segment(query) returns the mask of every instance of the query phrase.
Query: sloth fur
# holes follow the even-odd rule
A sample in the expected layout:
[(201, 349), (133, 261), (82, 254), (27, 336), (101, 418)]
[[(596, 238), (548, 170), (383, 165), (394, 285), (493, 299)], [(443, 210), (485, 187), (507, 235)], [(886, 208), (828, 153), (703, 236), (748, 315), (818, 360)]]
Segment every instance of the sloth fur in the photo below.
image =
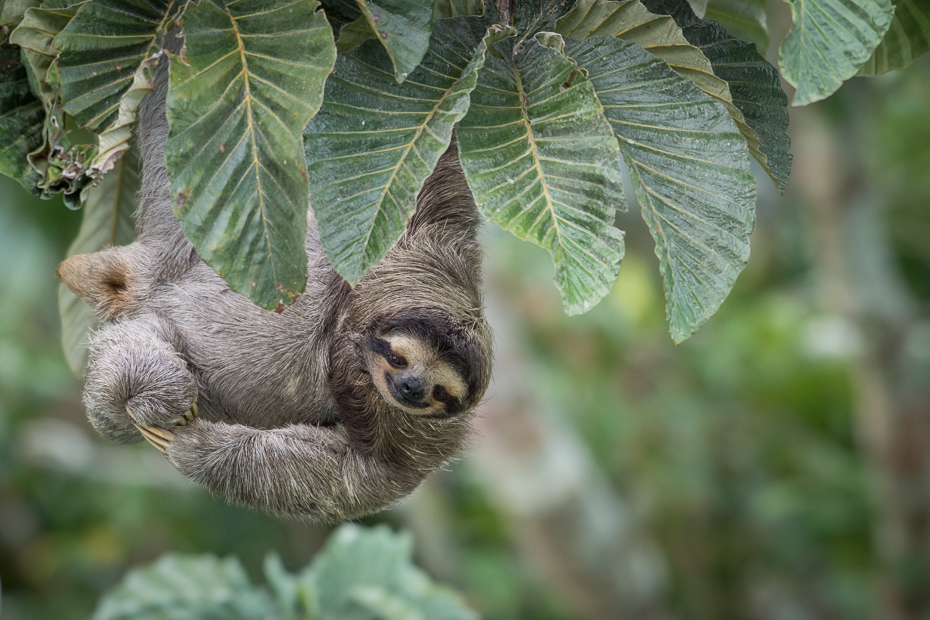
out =
[[(378, 266), (353, 289), (332, 270), (323, 253), (311, 211), (306, 246), (309, 262), (306, 292), (280, 314), (263, 310), (230, 288), (199, 256), (184, 236), (171, 208), (164, 156), (168, 127), (165, 115), (166, 73), (160, 66), (156, 90), (141, 103), (137, 134), (144, 163), (137, 215), (138, 239), (131, 245), (69, 258), (58, 270), (63, 282), (96, 310), (104, 325), (93, 338), (83, 397), (90, 421), (103, 436), (123, 444), (143, 439), (136, 425), (166, 427), (173, 436), (165, 455), (181, 473), (231, 501), (276, 514), (329, 522), (360, 517), (392, 505), (411, 492), (428, 474), (461, 453), (468, 439), (475, 409), (488, 385), (491, 368), (491, 334), (483, 313), (480, 289), (482, 251), (476, 239), (480, 221), (452, 144), (422, 188), (405, 235)], [(372, 343), (394, 334), (413, 340), (452, 369), (463, 389), (455, 407), (419, 415), (399, 406), (376, 388), (371, 369)], [(184, 426), (181, 419), (196, 401), (200, 416)]]

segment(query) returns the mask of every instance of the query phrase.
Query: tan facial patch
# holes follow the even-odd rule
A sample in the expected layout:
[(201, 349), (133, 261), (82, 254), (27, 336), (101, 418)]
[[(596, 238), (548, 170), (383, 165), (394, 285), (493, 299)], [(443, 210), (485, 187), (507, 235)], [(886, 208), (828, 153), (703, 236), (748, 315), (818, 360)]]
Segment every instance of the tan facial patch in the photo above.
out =
[[(386, 354), (370, 350), (368, 363), (373, 382), (383, 397), (391, 406), (399, 408), (412, 415), (434, 415), (448, 413), (448, 407), (457, 401), (460, 403), (467, 395), (467, 388), (458, 372), (446, 362), (442, 360), (436, 351), (426, 342), (408, 335), (389, 335), (382, 339), (388, 344), (390, 351)], [(422, 382), (426, 397), (420, 402), (408, 402), (398, 392), (397, 386), (403, 377), (415, 377)], [(435, 398), (441, 394), (444, 399)]]

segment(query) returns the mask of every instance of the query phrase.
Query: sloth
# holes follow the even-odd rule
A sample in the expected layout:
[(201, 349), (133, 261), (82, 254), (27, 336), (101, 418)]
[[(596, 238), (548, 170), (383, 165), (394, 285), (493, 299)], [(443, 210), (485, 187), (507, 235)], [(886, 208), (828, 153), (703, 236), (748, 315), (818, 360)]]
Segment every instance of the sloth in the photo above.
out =
[(329, 522), (358, 518), (399, 502), (429, 474), (462, 452), (469, 440), (475, 409), (489, 384), (491, 366), (491, 333), (483, 312), (480, 268), (482, 253), (477, 237), (480, 219), (457, 158), (454, 140), (422, 188), (404, 236), (382, 261), (352, 289), (326, 262), (311, 210), (306, 245), (308, 264), (306, 291), (280, 313), (265, 311), (234, 291), (199, 256), (185, 237), (171, 208), (164, 153), (169, 129), (165, 115), (166, 72), (160, 66), (155, 90), (142, 101), (136, 128), (144, 168), (136, 215), (138, 238), (133, 244), (69, 258), (57, 270), (62, 282), (94, 309), (103, 326), (92, 336), (83, 398), (91, 425), (105, 437), (120, 444), (149, 440), (180, 473), (230, 501), (282, 516)]

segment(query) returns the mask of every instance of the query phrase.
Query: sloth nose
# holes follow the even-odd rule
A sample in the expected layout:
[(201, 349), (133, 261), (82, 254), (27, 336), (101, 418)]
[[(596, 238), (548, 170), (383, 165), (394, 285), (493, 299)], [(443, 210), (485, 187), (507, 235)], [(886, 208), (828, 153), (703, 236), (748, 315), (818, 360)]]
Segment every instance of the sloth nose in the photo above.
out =
[(405, 377), (400, 381), (399, 389), (403, 396), (408, 399), (417, 402), (419, 402), (423, 400), (425, 396), (425, 390), (423, 382), (421, 379), (414, 377)]

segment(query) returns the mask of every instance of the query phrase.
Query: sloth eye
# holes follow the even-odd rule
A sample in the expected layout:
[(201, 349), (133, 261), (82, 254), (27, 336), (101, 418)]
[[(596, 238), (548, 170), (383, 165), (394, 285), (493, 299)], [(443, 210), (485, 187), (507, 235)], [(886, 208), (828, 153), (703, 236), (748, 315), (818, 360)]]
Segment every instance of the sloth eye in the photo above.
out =
[(396, 368), (406, 368), (408, 364), (407, 365), (407, 360), (403, 357), (391, 352), (388, 357), (388, 360), (391, 365)]
[(433, 390), (432, 393), (433, 398), (441, 402), (445, 402), (451, 399), (451, 396), (445, 388), (441, 385), (436, 385)]

